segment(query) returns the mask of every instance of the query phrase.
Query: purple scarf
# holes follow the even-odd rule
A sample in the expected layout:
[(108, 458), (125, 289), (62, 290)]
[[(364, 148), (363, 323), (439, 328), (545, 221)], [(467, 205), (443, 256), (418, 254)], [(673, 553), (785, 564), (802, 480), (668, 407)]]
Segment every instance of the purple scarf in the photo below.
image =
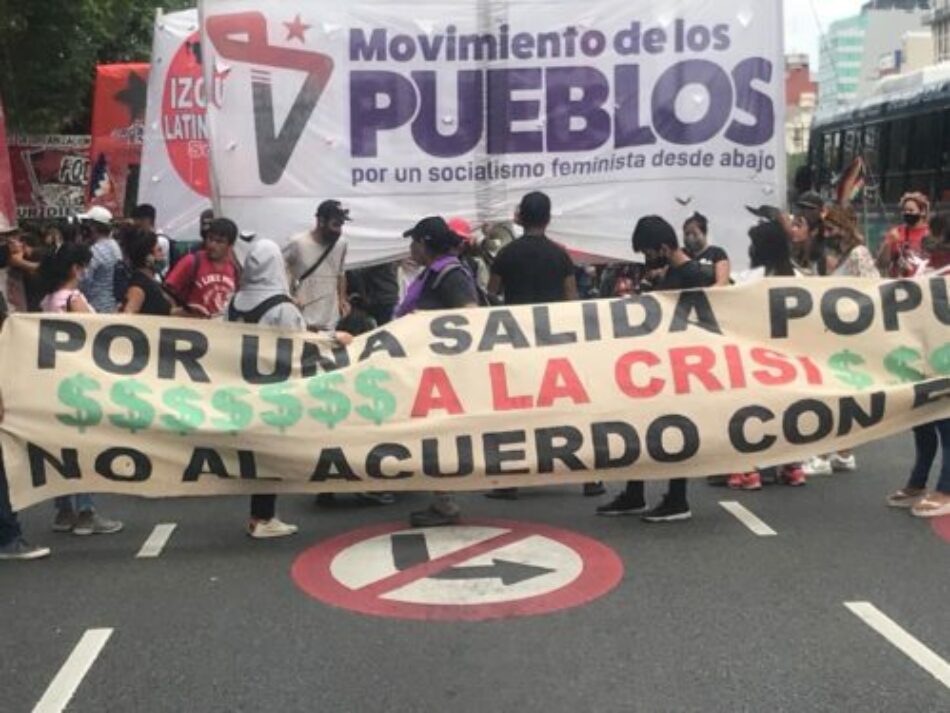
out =
[(443, 256), (432, 263), (422, 272), (418, 275), (408, 287), (404, 299), (397, 307), (394, 313), (395, 318), (403, 317), (415, 311), (429, 277), (439, 273), (450, 264), (459, 262), (456, 256)]

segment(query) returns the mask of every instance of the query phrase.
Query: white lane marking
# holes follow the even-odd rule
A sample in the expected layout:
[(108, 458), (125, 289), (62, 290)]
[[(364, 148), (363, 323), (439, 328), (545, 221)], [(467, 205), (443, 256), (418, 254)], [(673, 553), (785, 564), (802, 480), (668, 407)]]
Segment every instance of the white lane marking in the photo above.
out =
[(922, 668), (932, 675), (946, 687), (950, 690), (950, 664), (921, 642), (903, 629), (895, 622), (869, 602), (844, 602), (847, 608)]
[(87, 630), (42, 697), (33, 709), (33, 713), (61, 713), (66, 707), (113, 632), (113, 628), (108, 629), (93, 629)]
[(158, 558), (177, 526), (173, 523), (156, 525), (153, 531), (144, 544), (136, 556), (136, 558)]
[(720, 505), (740, 521), (744, 525), (755, 534), (759, 536), (776, 536), (777, 532), (770, 527), (753, 513), (738, 502), (734, 501), (721, 501)]

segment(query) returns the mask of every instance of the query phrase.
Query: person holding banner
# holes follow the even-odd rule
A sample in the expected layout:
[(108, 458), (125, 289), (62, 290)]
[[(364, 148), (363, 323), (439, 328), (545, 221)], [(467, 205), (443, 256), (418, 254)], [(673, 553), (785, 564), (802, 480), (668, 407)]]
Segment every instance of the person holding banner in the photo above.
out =
[[(424, 270), (409, 286), (405, 297), (395, 310), (396, 317), (402, 317), (417, 310), (464, 309), (478, 306), (478, 294), (474, 278), (462, 264), (456, 255), (463, 242), (463, 238), (452, 231), (444, 219), (438, 215), (421, 220), (403, 235), (412, 239), (411, 251), (414, 260), (424, 266)], [(452, 525), (460, 520), (460, 508), (449, 493), (436, 492), (428, 509), (411, 513), (410, 522), (413, 527), (428, 527)]]
[[(253, 242), (244, 264), (240, 286), (227, 308), (227, 321), (262, 325), (290, 331), (304, 332), (307, 328), (303, 315), (289, 294), (284, 263), (280, 248), (272, 241), (261, 239)], [(255, 539), (269, 539), (289, 536), (298, 532), (298, 526), (280, 521), (276, 514), (276, 495), (263, 494), (251, 496), (250, 519), (248, 526), (248, 535)]]
[[(24, 539), (19, 523), (10, 503), (8, 486), (5, 465), (0, 451), (0, 560), (32, 560), (44, 558), (50, 556), (50, 548), (33, 545)], [(0, 330), (9, 313), (5, 298), (0, 293)], [(2, 399), (0, 399), (0, 424), (3, 420), (4, 412)]]
[[(41, 266), (40, 272), (49, 292), (41, 303), (41, 311), (49, 313), (95, 313), (95, 309), (89, 304), (79, 288), (86, 270), (93, 260), (93, 251), (83, 243), (64, 243), (56, 252), (45, 259)], [(54, 532), (71, 532), (76, 535), (85, 536), (96, 534), (113, 534), (123, 530), (123, 522), (104, 518), (96, 511), (92, 495), (81, 495), (57, 497), (54, 502), (56, 514), (52, 527)]]
[[(646, 216), (638, 222), (632, 237), (634, 251), (644, 254), (647, 267), (657, 275), (662, 274), (653, 285), (653, 289), (658, 291), (691, 289), (711, 286), (711, 277), (680, 247), (675, 230), (669, 223), (659, 216)], [(659, 505), (649, 510), (645, 498), (645, 486), (643, 481), (628, 481), (625, 490), (607, 504), (596, 509), (598, 515), (609, 516), (642, 514), (645, 521), (652, 523), (681, 521), (690, 519), (692, 515), (687, 499), (687, 479), (680, 478), (669, 481), (669, 490)]]
[(343, 225), (351, 220), (349, 211), (343, 208), (340, 202), (335, 200), (326, 200), (319, 205), (316, 212), (317, 223), (313, 230), (293, 236), (284, 248), (283, 253), (291, 285), (291, 291), (301, 309), (309, 330), (333, 332), (341, 316), (345, 316), (349, 311), (347, 286), (344, 268), (348, 244), (342, 236)]
[[(501, 249), (491, 267), (488, 288), (490, 294), (497, 297), (503, 296), (506, 305), (543, 304), (578, 300), (578, 292), (574, 263), (566, 250), (548, 238), (546, 234), (551, 220), (551, 199), (544, 192), (531, 192), (522, 197), (514, 221), (524, 229), (524, 235)], [(518, 497), (518, 488), (500, 488), (484, 494), (489, 498), (513, 500)], [(603, 482), (591, 482), (583, 485), (583, 494), (588, 497), (596, 497), (607, 493)]]

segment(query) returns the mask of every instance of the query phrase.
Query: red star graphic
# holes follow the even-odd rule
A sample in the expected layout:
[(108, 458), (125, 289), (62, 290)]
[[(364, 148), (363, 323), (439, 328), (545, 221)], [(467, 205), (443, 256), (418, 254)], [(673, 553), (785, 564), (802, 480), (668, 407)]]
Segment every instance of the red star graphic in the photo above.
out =
[(292, 22), (285, 22), (283, 23), (287, 29), (288, 33), (286, 40), (289, 41), (295, 39), (299, 39), (301, 43), (306, 43), (305, 32), (313, 26), (302, 23), (300, 14), (298, 13)]

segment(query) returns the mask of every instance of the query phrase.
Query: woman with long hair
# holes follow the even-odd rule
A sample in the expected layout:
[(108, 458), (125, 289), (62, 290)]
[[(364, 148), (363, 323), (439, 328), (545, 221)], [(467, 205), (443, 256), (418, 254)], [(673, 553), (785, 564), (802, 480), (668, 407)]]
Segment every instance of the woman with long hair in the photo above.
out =
[[(57, 250), (46, 257), (40, 267), (40, 275), (47, 293), (40, 305), (43, 312), (56, 313), (94, 313), (93, 309), (79, 290), (80, 281), (93, 256), (88, 245), (77, 243), (64, 243)], [(71, 532), (76, 535), (111, 534), (119, 532), (124, 527), (122, 522), (108, 519), (98, 514), (91, 495), (59, 496), (54, 502), (56, 513), (52, 528), (56, 532)]]

